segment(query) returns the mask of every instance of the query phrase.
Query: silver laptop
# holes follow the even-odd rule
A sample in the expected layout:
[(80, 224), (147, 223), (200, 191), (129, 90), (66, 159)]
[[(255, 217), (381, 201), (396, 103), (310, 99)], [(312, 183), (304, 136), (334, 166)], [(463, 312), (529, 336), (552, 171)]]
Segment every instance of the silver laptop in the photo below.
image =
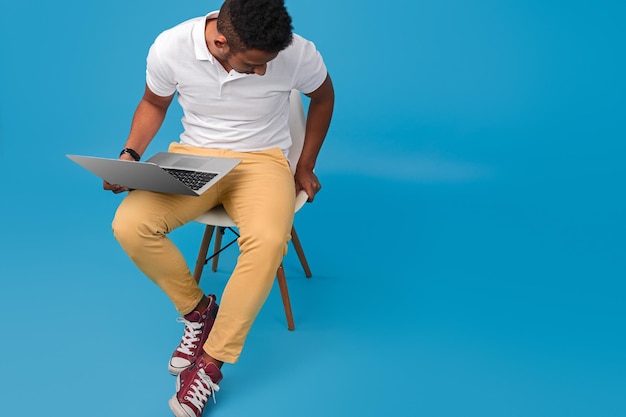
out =
[(113, 159), (74, 155), (67, 155), (67, 157), (104, 180), (112, 184), (117, 184), (131, 188), (158, 192), (198, 196), (211, 187), (242, 161), (238, 159), (221, 157), (208, 157), (175, 153), (159, 152), (145, 162), (137, 162)]

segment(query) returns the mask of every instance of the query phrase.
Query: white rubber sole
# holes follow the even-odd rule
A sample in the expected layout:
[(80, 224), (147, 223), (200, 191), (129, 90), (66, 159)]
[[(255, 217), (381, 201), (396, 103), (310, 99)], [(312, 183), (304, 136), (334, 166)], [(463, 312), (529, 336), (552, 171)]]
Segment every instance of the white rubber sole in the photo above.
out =
[(187, 413), (182, 407), (178, 401), (176, 397), (176, 395), (174, 395), (168, 402), (168, 404), (171, 410), (176, 417), (195, 417), (195, 416), (187, 414)]
[(183, 371), (191, 366), (192, 364), (189, 365), (185, 367), (174, 367), (170, 364), (172, 363), (168, 363), (168, 370), (170, 374), (174, 376), (178, 376)]

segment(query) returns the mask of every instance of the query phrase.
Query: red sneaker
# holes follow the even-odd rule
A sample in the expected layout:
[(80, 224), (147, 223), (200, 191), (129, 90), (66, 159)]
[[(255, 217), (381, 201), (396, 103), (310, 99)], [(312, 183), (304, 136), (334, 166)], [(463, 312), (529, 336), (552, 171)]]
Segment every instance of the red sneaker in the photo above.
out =
[(214, 364), (208, 361), (207, 363), (200, 354), (200, 358), (191, 366), (181, 372), (176, 381), (176, 393), (169, 401), (170, 408), (176, 417), (201, 417), (209, 397), (213, 396), (213, 401), (215, 402), (215, 393), (220, 390), (218, 384), (222, 379), (222, 374), (219, 368)]
[(216, 302), (216, 296), (212, 294), (207, 296), (209, 299), (209, 305), (202, 313), (194, 311), (176, 320), (185, 324), (184, 333), (180, 343), (174, 352), (169, 362), (168, 367), (169, 372), (173, 375), (178, 375), (185, 369), (191, 366), (202, 353), (202, 348), (212, 328), (219, 308)]

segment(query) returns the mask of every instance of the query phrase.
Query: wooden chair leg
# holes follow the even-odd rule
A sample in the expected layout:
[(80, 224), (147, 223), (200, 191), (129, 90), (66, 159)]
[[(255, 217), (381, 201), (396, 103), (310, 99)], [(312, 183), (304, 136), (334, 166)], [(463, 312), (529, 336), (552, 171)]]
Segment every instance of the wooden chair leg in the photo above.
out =
[(199, 251), (193, 275), (196, 281), (199, 282), (201, 277), (202, 273), (206, 260), (208, 250), (215, 227), (216, 226), (208, 225), (206, 226), (201, 245)]
[[(223, 231), (215, 231), (215, 226), (207, 225), (203, 237), (199, 251), (193, 275), (196, 281), (199, 282), (205, 265), (209, 246), (214, 232), (216, 232), (216, 250), (220, 250)], [(295, 326), (288, 290), (283, 264), (281, 263), (277, 271), (277, 278), (282, 299), (288, 326), (288, 330), (294, 330)], [(292, 234), (298, 242), (296, 247), (295, 240), (294, 243), (308, 278), (311, 276), (307, 263), (301, 248), (300, 244), (294, 229)], [(300, 252), (302, 252), (302, 256), (300, 257)], [(215, 266), (218, 264), (214, 261)], [(217, 258), (217, 255), (213, 259)]]
[(216, 232), (214, 248), (214, 255), (212, 261), (212, 271), (216, 273), (218, 265), (219, 257), (219, 252), (221, 248), (222, 243), (222, 239), (225, 232), (225, 228), (220, 226), (218, 228)]
[(304, 270), (306, 278), (311, 278), (312, 274), (307, 261), (299, 239), (294, 226), (292, 226), (291, 234), (292, 236), (292, 243), (295, 249), (301, 264)]
[(294, 330), (295, 326), (292, 312), (288, 290), (284, 270), (282, 262), (277, 271), (277, 278), (285, 311), (287, 321), (288, 325), (288, 330)]

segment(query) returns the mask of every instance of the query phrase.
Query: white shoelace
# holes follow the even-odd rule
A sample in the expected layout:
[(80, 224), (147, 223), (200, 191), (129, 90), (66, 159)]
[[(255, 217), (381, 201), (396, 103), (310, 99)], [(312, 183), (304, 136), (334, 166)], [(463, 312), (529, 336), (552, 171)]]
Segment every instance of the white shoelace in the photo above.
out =
[(193, 353), (192, 349), (198, 347), (193, 343), (200, 341), (199, 334), (200, 336), (202, 332), (203, 322), (193, 322), (189, 321), (182, 317), (180, 317), (176, 320), (185, 324), (184, 334), (180, 344), (177, 348), (177, 351), (188, 355), (192, 355)]
[(214, 383), (202, 368), (198, 370), (197, 376), (190, 388), (185, 399), (190, 402), (199, 410), (203, 410), (209, 397), (212, 396), (215, 404), (216, 402), (215, 393), (220, 389), (218, 384)]

